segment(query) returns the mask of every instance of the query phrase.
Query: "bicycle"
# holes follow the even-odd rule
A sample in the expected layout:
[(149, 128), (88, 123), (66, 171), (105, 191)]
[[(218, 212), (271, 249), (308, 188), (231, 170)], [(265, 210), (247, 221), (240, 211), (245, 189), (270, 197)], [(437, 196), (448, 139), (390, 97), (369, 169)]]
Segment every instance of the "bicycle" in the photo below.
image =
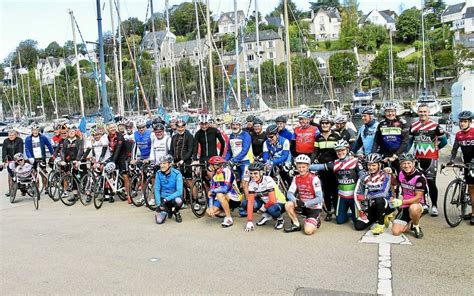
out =
[(143, 172), (148, 168), (149, 164), (139, 160), (134, 164), (129, 164), (129, 171), (131, 198), (132, 204), (137, 207), (141, 207), (145, 204), (144, 193), (143, 189), (146, 181), (145, 173)]
[(157, 207), (156, 207), (155, 203), (154, 186), (155, 176), (158, 169), (159, 169), (159, 165), (149, 165), (144, 168), (145, 183), (143, 191), (144, 197), (144, 203), (146, 207), (152, 211), (155, 211)]
[(444, 198), (444, 214), (446, 221), (450, 227), (455, 227), (459, 225), (463, 219), (466, 213), (469, 205), (472, 208), (470, 197), (464, 175), (464, 170), (468, 169), (470, 174), (474, 176), (474, 166), (470, 165), (460, 164), (455, 164), (447, 166), (443, 164), (440, 172), (446, 175), (444, 170), (448, 167), (452, 167), (455, 175), (455, 179), (450, 182), (447, 187)]
[(188, 167), (192, 168), (192, 183), (190, 188), (185, 183), (183, 195), (187, 195), (185, 198), (189, 197), (189, 202), (193, 213), (197, 218), (201, 218), (205, 215), (207, 207), (208, 189), (203, 178), (203, 168), (207, 167), (207, 162), (200, 164), (183, 165), (184, 167)]
[[(93, 198), (94, 206), (97, 210), (101, 208), (105, 199), (106, 190), (113, 194), (109, 198), (113, 198), (114, 195), (117, 194), (120, 200), (124, 201), (127, 200), (127, 196), (126, 191), (124, 184), (123, 178), (118, 169), (116, 169), (114, 164), (113, 169), (108, 172), (104, 167), (101, 174), (98, 178), (94, 184), (93, 189), (94, 194)], [(108, 165), (114, 163), (109, 163)]]
[(62, 160), (60, 158), (56, 158), (51, 165), (52, 169), (48, 174), (47, 179), (48, 181), (45, 190), (47, 194), (52, 200), (56, 202), (60, 200), (59, 194), (58, 193), (60, 185), (59, 181), (61, 177), (60, 167), (59, 164)]
[(32, 168), (31, 170), (19, 176), (15, 170), (13, 173), (12, 189), (10, 197), (10, 203), (14, 203), (16, 198), (16, 194), (19, 189), (24, 195), (29, 195), (33, 200), (34, 206), (37, 211), (39, 207), (40, 194), (37, 186), (35, 173)]
[[(68, 167), (62, 171), (62, 175), (58, 182), (59, 185), (58, 188), (59, 197), (62, 203), (67, 206), (71, 206), (75, 204), (78, 198), (84, 206), (88, 205), (90, 201), (87, 201), (87, 198), (85, 194), (81, 194), (81, 189), (80, 185), (81, 173), (83, 171), (79, 166), (86, 163), (81, 163), (77, 162), (77, 172), (75, 172), (75, 165), (71, 164), (63, 165)], [(75, 197), (74, 199), (70, 199), (69, 194), (73, 193)], [(74, 191), (78, 191), (75, 194)]]

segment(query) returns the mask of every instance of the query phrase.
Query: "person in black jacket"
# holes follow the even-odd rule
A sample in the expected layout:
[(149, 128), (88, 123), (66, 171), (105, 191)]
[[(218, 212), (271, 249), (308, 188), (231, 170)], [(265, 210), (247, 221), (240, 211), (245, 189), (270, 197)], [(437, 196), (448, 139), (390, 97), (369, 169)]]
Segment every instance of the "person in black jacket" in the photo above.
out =
[[(18, 135), (17, 130), (10, 129), (8, 132), (8, 138), (4, 139), (2, 150), (2, 158), (3, 166), (7, 167), (9, 188), (10, 190), (11, 186), (14, 166), (13, 158), (16, 153), (24, 153), (24, 143), (22, 139)], [(11, 195), (9, 190), (6, 194), (7, 198)], [(12, 165), (9, 165), (11, 161)]]
[[(213, 156), (217, 156), (217, 155), (223, 156), (225, 149), (226, 142), (222, 135), (217, 128), (209, 127), (209, 115), (205, 114), (202, 114), (199, 116), (200, 128), (195, 134), (193, 145), (193, 160), (197, 161), (198, 160), (202, 163), (206, 162)], [(221, 145), (220, 153), (218, 154), (217, 149), (217, 141), (219, 141)], [(200, 154), (198, 158), (198, 148), (200, 148)]]
[[(125, 144), (125, 138), (121, 133), (117, 131), (117, 124), (112, 122), (107, 125), (108, 136), (109, 144), (109, 150), (112, 156), (105, 162), (114, 162), (119, 171), (123, 178), (126, 192), (130, 192), (130, 189), (128, 173), (128, 153)], [(114, 198), (113, 195), (109, 197), (109, 202), (114, 202)], [(128, 193), (127, 198), (128, 200)]]
[(176, 122), (176, 131), (172, 137), (171, 141), (170, 150), (170, 154), (173, 156), (174, 162), (180, 170), (189, 188), (191, 187), (192, 179), (192, 171), (190, 167), (184, 167), (184, 165), (188, 165), (192, 163), (193, 147), (193, 137), (191, 133), (186, 129), (186, 122), (179, 118)]

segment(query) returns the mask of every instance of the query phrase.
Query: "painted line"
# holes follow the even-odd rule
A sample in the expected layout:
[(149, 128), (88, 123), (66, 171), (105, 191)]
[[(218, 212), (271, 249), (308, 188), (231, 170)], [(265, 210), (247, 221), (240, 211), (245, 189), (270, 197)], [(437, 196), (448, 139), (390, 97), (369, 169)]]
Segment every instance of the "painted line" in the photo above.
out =
[(392, 272), (391, 268), (392, 264), (391, 259), (391, 248), (390, 243), (379, 243), (378, 258), (378, 274), (377, 295), (392, 295)]

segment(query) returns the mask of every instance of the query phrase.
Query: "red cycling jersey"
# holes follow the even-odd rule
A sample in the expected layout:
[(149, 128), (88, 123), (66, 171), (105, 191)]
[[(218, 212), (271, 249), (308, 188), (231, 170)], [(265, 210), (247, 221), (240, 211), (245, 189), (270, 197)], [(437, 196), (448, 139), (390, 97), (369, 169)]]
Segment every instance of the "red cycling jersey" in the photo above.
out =
[(319, 131), (317, 127), (310, 125), (306, 126), (308, 127), (299, 127), (295, 128), (294, 132), (295, 134), (295, 142), (296, 144), (295, 149), (296, 153), (301, 154), (310, 154), (312, 153), (314, 148), (314, 144), (316, 137), (319, 133)]

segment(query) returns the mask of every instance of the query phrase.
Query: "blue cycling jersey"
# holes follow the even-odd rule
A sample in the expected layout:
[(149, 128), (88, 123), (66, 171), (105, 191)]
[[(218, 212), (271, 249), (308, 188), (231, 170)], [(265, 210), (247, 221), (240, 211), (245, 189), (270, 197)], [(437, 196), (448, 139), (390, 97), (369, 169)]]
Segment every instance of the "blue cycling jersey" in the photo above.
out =
[(286, 128), (283, 128), (283, 129), (279, 131), (279, 133), (280, 137), (284, 137), (285, 138), (289, 141), (294, 140), (294, 134)]
[(179, 197), (182, 197), (183, 193), (183, 179), (182, 175), (178, 169), (171, 168), (168, 174), (164, 174), (163, 172), (159, 171), (156, 173), (154, 190), (155, 194), (155, 201), (157, 206), (161, 206), (161, 200), (165, 199), (168, 201), (173, 200)]
[(151, 130), (144, 130), (146, 131), (142, 134), (137, 131), (134, 132), (134, 136), (136, 145), (140, 152), (140, 159), (143, 160), (148, 159), (150, 154), (151, 148)]
[(372, 150), (376, 132), (378, 126), (378, 122), (374, 119), (373, 120), (369, 122), (369, 123), (362, 126), (361, 127), (358, 132), (357, 139), (352, 149), (353, 153), (358, 152), (358, 150), (362, 147), (363, 147), (363, 151), (367, 154), (371, 152)]
[(289, 160), (291, 156), (290, 151), (290, 145), (289, 140), (281, 136), (280, 136), (277, 143), (273, 146), (268, 139), (264, 142), (263, 147), (263, 160), (266, 161), (271, 160), (273, 165), (279, 165)]

